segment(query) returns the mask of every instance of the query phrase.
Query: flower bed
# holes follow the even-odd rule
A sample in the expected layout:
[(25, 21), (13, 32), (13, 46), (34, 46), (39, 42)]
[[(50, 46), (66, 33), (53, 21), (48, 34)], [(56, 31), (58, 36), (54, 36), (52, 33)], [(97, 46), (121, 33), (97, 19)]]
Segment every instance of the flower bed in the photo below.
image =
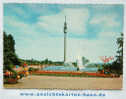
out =
[(18, 68), (14, 69), (10, 70), (12, 71), (6, 70), (6, 72), (4, 72), (4, 83), (13, 84), (19, 82), (17, 81), (23, 77), (25, 77), (29, 75), (28, 69), (26, 68), (27, 69), (23, 68)]
[(66, 76), (64, 75), (69, 76), (75, 76), (88, 77), (113, 77), (113, 76), (109, 74), (110, 75), (98, 73), (86, 72), (77, 72), (63, 71), (34, 71), (36, 72), (32, 72), (32, 74), (43, 75), (51, 75), (49, 76), (53, 75), (58, 76), (62, 75), (61, 76), (63, 75)]
[(17, 83), (18, 81), (18, 79), (16, 78), (5, 78), (4, 81), (4, 83), (13, 84)]

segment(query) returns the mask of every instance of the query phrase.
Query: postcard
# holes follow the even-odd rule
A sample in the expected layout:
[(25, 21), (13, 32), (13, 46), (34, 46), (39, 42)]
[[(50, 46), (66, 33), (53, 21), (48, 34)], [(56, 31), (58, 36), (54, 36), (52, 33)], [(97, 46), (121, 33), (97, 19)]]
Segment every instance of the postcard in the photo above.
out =
[[(1, 43), (2, 47), (1, 54), (2, 52), (2, 78), (2, 86), (1, 90), (3, 99), (9, 99), (9, 96), (26, 97), (36, 97), (41, 98), (47, 96), (71, 96), (74, 98), (75, 96), (87, 98), (89, 97), (95, 98), (99, 97), (106, 98), (113, 98), (117, 99), (122, 96), (125, 96), (124, 91), (125, 93), (125, 70), (124, 72), (125, 65), (124, 56), (125, 42), (124, 44), (125, 39), (124, 35), (125, 29), (125, 3), (109, 3), (111, 4), (103, 3), (42, 3), (25, 3), (27, 2), (20, 3), (16, 2), (8, 3), (6, 2), (1, 4), (2, 5), (3, 13), (1, 15), (3, 19), (2, 23), (1, 40), (4, 43)], [(113, 96), (117, 94), (117, 97)], [(7, 93), (5, 96), (5, 92)]]

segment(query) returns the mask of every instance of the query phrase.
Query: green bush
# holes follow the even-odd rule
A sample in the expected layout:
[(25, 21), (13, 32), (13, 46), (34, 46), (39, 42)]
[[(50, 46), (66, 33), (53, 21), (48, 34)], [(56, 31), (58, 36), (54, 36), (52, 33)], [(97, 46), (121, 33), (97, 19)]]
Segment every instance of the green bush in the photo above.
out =
[(31, 67), (27, 70), (30, 72), (34, 70), (35, 69)]
[(20, 74), (20, 80), (23, 76), (24, 78), (24, 74)]
[(30, 72), (39, 70), (37, 69), (39, 68), (34, 68), (31, 67), (27, 70)]

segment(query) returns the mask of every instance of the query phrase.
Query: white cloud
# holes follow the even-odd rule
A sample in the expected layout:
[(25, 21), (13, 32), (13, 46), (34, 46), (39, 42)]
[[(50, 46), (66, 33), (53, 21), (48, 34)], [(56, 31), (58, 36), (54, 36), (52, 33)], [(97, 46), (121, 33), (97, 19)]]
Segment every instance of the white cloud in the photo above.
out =
[[(67, 61), (75, 61), (79, 58), (78, 57), (86, 56), (85, 57), (91, 61), (89, 62), (100, 62), (100, 60), (99, 56), (115, 56), (116, 54), (117, 44), (116, 46), (116, 42), (115, 44), (116, 38), (107, 39), (107, 37), (104, 37), (104, 39), (99, 37), (98, 39), (90, 40), (86, 39), (68, 38), (67, 41)], [(63, 61), (64, 49), (63, 37), (61, 38), (54, 38), (50, 37), (46, 38), (42, 37), (41, 39), (35, 40), (31, 39), (27, 39), (27, 46), (19, 46), (16, 51), (21, 54), (18, 55), (22, 58), (30, 58), (39, 59), (41, 60), (47, 58), (54, 61)]]
[(116, 20), (117, 16), (116, 14), (110, 14), (108, 15), (97, 15), (94, 17), (92, 19), (89, 23), (92, 24), (98, 24), (103, 25), (106, 29), (106, 27), (113, 28), (120, 26), (120, 22), (119, 22)]
[[(31, 36), (38, 32), (36, 31), (35, 33), (35, 29), (37, 26), (33, 25), (36, 27), (32, 28), (29, 24), (26, 24), (22, 22), (15, 20), (14, 22), (14, 19), (10, 17), (11, 20), (10, 21), (7, 17), (8, 21), (7, 23), (11, 26), (16, 27), (16, 29), (21, 29), (22, 33), (29, 33), (30, 31), (29, 39), (28, 37), (26, 41), (25, 39), (25, 45), (21, 46), (17, 45), (19, 43), (17, 40), (16, 45), (16, 50), (18, 55), (22, 58), (26, 58), (43, 59), (48, 58), (55, 61), (57, 60), (62, 61), (63, 59), (63, 46), (63, 37), (61, 38), (42, 37), (37, 39), (33, 39)], [(100, 32), (97, 39), (92, 40), (86, 39), (68, 38), (67, 41), (67, 60), (70, 61), (76, 61), (77, 58), (78, 60), (78, 56), (82, 57), (83, 56), (87, 57), (90, 61), (91, 62), (100, 62), (99, 56), (114, 56), (116, 53), (117, 46), (116, 43), (116, 37), (119, 35), (115, 32), (107, 32), (104, 31)], [(49, 26), (46, 26), (51, 24), (50, 21), (46, 22), (45, 26), (45, 28)], [(55, 20), (51, 20), (55, 23), (53, 24), (56, 24)], [(46, 21), (51, 16), (48, 17), (44, 17), (47, 18)], [(44, 19), (40, 18), (42, 22)], [(50, 25), (49, 28), (53, 29)], [(50, 32), (53, 30), (49, 30)], [(56, 22), (60, 22), (60, 19), (59, 21)], [(57, 18), (59, 18), (58, 15)], [(44, 28), (44, 23), (43, 26)], [(54, 26), (55, 28), (55, 25)], [(24, 42), (23, 43), (24, 45)]]
[[(89, 13), (88, 9), (73, 9), (68, 8), (70, 9), (66, 9), (62, 10), (59, 14), (57, 14), (49, 16), (41, 16), (38, 18), (38, 22), (33, 24), (28, 24), (13, 17), (7, 16), (9, 17), (4, 17), (5, 19), (4, 23), (8, 25), (10, 26), (8, 27), (13, 27), (19, 31), (19, 33), (23, 33), (28, 34), (29, 32), (29, 38), (25, 38), (26, 43), (22, 41), (18, 41), (21, 42), (23, 42), (24, 46), (16, 46), (16, 50), (18, 55), (22, 58), (32, 58), (39, 59), (48, 58), (52, 60), (58, 60), (62, 61), (63, 59), (63, 36), (62, 38), (40, 37), (37, 39), (33, 39), (34, 33), (38, 33), (39, 31), (36, 29), (45, 29), (47, 32), (52, 33), (63, 33), (64, 17), (66, 14), (67, 18), (68, 28), (68, 32), (73, 33), (86, 33), (86, 21), (87, 23), (89, 17)], [(86, 39), (68, 38), (67, 43), (67, 60), (70, 61), (77, 61), (75, 60), (79, 57), (77, 56), (84, 56), (88, 58), (91, 62), (98, 62), (100, 61), (99, 56), (114, 56), (116, 53), (117, 46), (116, 43), (116, 37), (119, 35), (115, 32), (107, 31), (107, 32), (102, 30), (99, 34), (97, 39), (92, 40)], [(99, 24), (103, 24), (104, 27), (116, 27), (120, 25), (116, 20), (116, 16), (114, 15), (110, 15), (112, 16), (94, 16), (92, 20), (91, 19), (90, 24), (95, 24), (93, 25)], [(18, 42), (17, 40), (16, 45)], [(27, 47), (26, 45), (27, 43)]]
[(99, 38), (106, 39), (115, 39), (120, 36), (120, 33), (118, 32), (111, 32), (101, 31), (98, 36)]
[[(14, 5), (12, 4), (5, 4), (5, 9), (7, 6), (7, 9), (11, 10), (9, 11), (14, 15), (12, 16), (17, 16), (25, 18), (27, 18), (31, 17), (29, 12), (28, 14), (27, 11), (23, 9), (20, 5), (16, 6), (15, 7), (15, 3)], [(13, 14), (13, 13), (14, 13), (15, 14)]]
[[(9, 27), (10, 29), (15, 29), (15, 31), (18, 31), (18, 33), (25, 34), (27, 35), (27, 34), (30, 34), (30, 35), (36, 33), (36, 29), (37, 27), (35, 26), (35, 24), (29, 24), (25, 22), (18, 19), (17, 19), (17, 17), (14, 16), (6, 16), (4, 17), (4, 29), (6, 29), (6, 27)], [(7, 30), (8, 30), (8, 29)], [(5, 31), (6, 31), (6, 30)]]
[(17, 17), (11, 16), (5, 16), (4, 19), (4, 23), (5, 25), (9, 25), (11, 27), (22, 28), (20, 27), (27, 28), (28, 26), (28, 25), (21, 21), (19, 21), (15, 18)]
[(29, 40), (28, 38), (25, 44), (28, 46), (23, 47), (25, 46), (18, 46), (16, 51), (18, 51), (16, 52), (20, 54), (18, 55), (22, 58), (28, 58), (28, 59), (30, 58), (39, 59), (41, 60), (47, 58), (52, 60), (56, 60), (54, 61), (58, 60), (62, 61), (63, 59), (63, 38), (58, 38), (46, 37), (48, 38), (41, 37), (41, 39), (35, 40), (29, 38)]
[(79, 55), (80, 57), (84, 56), (90, 60), (90, 62), (100, 62), (99, 56), (115, 56), (116, 54), (116, 52), (117, 46), (115, 41), (117, 40), (113, 38), (109, 39), (106, 38), (102, 39), (104, 38), (99, 38), (94, 40), (80, 39), (69, 39), (68, 42), (69, 46), (68, 44), (68, 56), (69, 60), (76, 60)]
[(38, 20), (38, 23), (37, 24), (42, 28), (51, 33), (61, 33), (63, 32), (63, 28), (65, 17), (65, 16), (67, 17), (68, 31), (68, 32), (73, 33), (85, 33), (86, 31), (86, 23), (89, 17), (89, 14), (88, 9), (84, 8), (86, 9), (75, 9), (67, 8), (63, 10), (58, 14), (49, 16), (40, 16)]

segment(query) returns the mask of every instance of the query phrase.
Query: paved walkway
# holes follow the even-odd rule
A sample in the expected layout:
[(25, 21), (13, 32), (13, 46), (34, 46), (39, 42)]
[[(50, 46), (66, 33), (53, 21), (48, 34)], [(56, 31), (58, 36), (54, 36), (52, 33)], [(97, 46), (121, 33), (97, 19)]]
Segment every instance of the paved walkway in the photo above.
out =
[(42, 88), (47, 89), (51, 89), (49, 88), (54, 89), (52, 88), (58, 89), (56, 88), (61, 89), (114, 89), (112, 90), (117, 89), (121, 89), (122, 87), (122, 77), (118, 78), (89, 78), (81, 77), (83, 78), (77, 77), (62, 77), (46, 76), (36, 76), (32, 75), (34, 76), (29, 76), (18, 81), (20, 82), (16, 84), (4, 84), (4, 88), (35, 88), (40, 89)]

